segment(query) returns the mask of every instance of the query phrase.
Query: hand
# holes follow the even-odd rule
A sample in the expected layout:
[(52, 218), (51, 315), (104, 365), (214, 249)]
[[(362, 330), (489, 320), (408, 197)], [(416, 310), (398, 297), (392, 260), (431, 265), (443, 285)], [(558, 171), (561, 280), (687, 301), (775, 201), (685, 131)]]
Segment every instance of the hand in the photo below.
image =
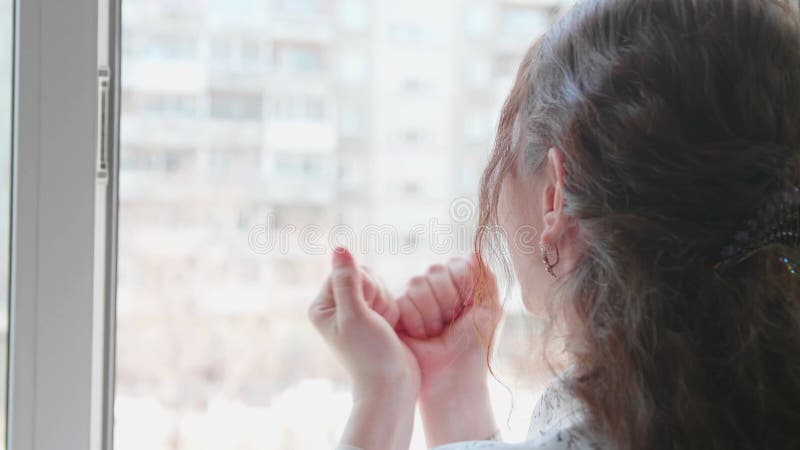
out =
[(419, 367), (414, 356), (398, 337), (390, 323), (396, 323), (399, 315), (396, 304), (382, 285), (367, 271), (356, 267), (353, 256), (344, 248), (337, 248), (333, 256), (333, 268), (320, 293), (308, 310), (309, 318), (328, 344), (334, 351), (352, 378), (356, 395), (384, 395), (386, 390), (408, 392), (412, 397), (416, 397), (420, 381)]
[(362, 288), (365, 300), (371, 309), (376, 312), (386, 320), (390, 327), (395, 328), (399, 320), (399, 313), (398, 304), (385, 286), (384, 282), (366, 266), (361, 265), (359, 269), (362, 282)]
[(397, 322), (399, 314), (396, 304), (381, 285), (367, 271), (358, 269), (351, 254), (343, 248), (337, 248), (333, 257), (333, 268), (320, 293), (309, 308), (309, 318), (328, 344), (336, 353), (353, 380), (353, 408), (340, 443), (368, 450), (396, 450), (408, 448), (413, 427), (414, 407), (419, 388), (420, 374), (415, 357), (400, 340), (390, 323)]
[(397, 304), (400, 316), (397, 327), (401, 338), (415, 355), (421, 371), (423, 391), (440, 379), (449, 379), (450, 374), (457, 373), (461, 376), (467, 373), (487, 374), (487, 356), (490, 352), (489, 341), (499, 322), (502, 312), (494, 275), (486, 268), (487, 279), (486, 296), (479, 302), (475, 302), (472, 294), (478, 268), (476, 259), (453, 258), (445, 265), (435, 264), (430, 267), (425, 275), (413, 277), (410, 281), (406, 293), (399, 298)]
[(425, 275), (412, 278), (405, 294), (398, 299), (400, 318), (397, 328), (400, 336), (416, 357), (421, 373), (420, 407), (428, 445), (432, 447), (452, 442), (484, 439), (497, 431), (488, 393), (487, 377), (488, 373), (487, 358), (491, 351), (490, 339), (500, 320), (502, 311), (494, 275), (486, 269), (485, 297), (478, 301), (472, 296), (479, 267), (475, 259), (453, 258), (445, 265), (432, 265)]

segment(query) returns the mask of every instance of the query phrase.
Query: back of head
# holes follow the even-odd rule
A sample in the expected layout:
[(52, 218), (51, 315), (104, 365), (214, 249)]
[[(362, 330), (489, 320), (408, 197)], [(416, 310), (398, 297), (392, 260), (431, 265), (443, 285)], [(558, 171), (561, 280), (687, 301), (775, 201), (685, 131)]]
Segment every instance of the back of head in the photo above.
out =
[(721, 275), (713, 269), (723, 250), (746, 220), (761, 210), (769, 196), (797, 184), (800, 155), (800, 27), (795, 10), (780, 0), (587, 0), (579, 3), (529, 50), (502, 115), (494, 156), (484, 176), (483, 208), (493, 211), (500, 182), (520, 141), (526, 164), (533, 168), (543, 163), (547, 149), (556, 146), (564, 153), (566, 210), (577, 222), (587, 250), (573, 271), (562, 275), (561, 304), (574, 319), (579, 345), (575, 350), (576, 369), (567, 383), (590, 411), (594, 427), (624, 449), (800, 448), (800, 303), (797, 278), (777, 258), (798, 258), (797, 248), (775, 242)]

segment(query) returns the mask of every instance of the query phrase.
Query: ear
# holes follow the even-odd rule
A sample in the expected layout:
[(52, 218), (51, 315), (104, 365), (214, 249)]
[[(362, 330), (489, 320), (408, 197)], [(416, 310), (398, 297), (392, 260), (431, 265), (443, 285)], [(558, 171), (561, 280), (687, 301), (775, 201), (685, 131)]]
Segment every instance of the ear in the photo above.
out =
[(569, 227), (568, 218), (564, 212), (564, 161), (563, 154), (558, 148), (549, 148), (547, 155), (547, 161), (544, 171), (541, 210), (543, 227), (540, 234), (541, 243), (552, 245), (558, 243)]

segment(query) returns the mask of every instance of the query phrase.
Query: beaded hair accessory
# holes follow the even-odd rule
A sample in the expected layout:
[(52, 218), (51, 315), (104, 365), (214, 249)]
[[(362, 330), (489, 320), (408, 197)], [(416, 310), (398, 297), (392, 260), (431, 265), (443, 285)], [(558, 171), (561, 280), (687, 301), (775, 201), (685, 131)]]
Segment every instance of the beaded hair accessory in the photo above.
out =
[[(737, 264), (747, 259), (762, 249), (771, 245), (778, 244), (796, 248), (800, 247), (800, 186), (794, 185), (788, 190), (774, 194), (764, 203), (755, 216), (749, 219), (745, 224), (744, 228), (735, 233), (733, 243), (723, 249), (720, 261), (715, 264), (714, 268), (717, 273), (722, 274)], [(798, 270), (797, 264), (784, 255), (779, 257), (779, 262), (784, 265), (789, 273), (796, 274)]]

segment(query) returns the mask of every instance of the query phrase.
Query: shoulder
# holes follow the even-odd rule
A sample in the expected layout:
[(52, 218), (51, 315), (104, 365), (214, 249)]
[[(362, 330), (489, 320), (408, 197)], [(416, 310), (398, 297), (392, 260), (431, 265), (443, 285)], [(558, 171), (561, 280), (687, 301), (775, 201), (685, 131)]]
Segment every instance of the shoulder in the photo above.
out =
[(436, 447), (430, 450), (613, 450), (613, 447), (591, 432), (586, 420), (587, 414), (581, 402), (570, 395), (560, 382), (554, 382), (542, 395), (533, 412), (526, 441), (519, 443), (506, 443), (495, 441), (472, 441), (453, 443)]
[(558, 380), (549, 386), (540, 398), (533, 412), (527, 438), (527, 442), (535, 445), (529, 448), (540, 450), (556, 450), (560, 449), (581, 450), (613, 450), (613, 446), (592, 431), (587, 419), (589, 416), (582, 402), (571, 396), (560, 380)]

